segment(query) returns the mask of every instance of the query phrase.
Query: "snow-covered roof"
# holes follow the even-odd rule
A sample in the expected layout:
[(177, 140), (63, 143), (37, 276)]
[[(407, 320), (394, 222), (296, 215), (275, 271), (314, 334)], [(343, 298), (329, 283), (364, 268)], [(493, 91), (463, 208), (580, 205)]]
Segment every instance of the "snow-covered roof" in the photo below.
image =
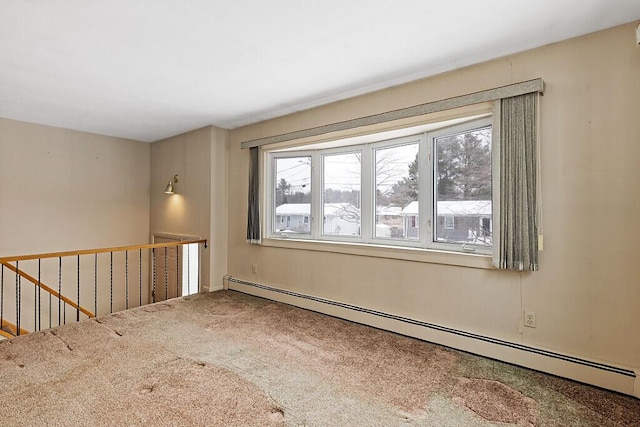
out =
[(377, 205), (376, 210), (377, 215), (397, 216), (401, 215), (402, 211), (402, 208), (398, 206), (378, 206)]
[[(490, 216), (492, 213), (492, 203), (490, 200), (472, 201), (467, 201), (456, 200), (452, 201), (437, 201), (437, 212), (438, 216), (448, 215), (457, 216)], [(413, 201), (402, 210), (402, 215), (418, 215), (418, 201)]]
[(418, 205), (418, 201), (413, 201), (407, 205), (401, 212), (402, 215), (417, 215), (419, 211)]
[(284, 204), (276, 207), (276, 212), (275, 210), (276, 215), (310, 215), (310, 203), (302, 203), (300, 204)]
[[(492, 202), (487, 200), (479, 201), (465, 201), (456, 200), (452, 201), (437, 201), (437, 214), (440, 216), (446, 215), (459, 216), (490, 216), (492, 212)], [(360, 209), (349, 203), (328, 203), (324, 205), (324, 214), (331, 216), (360, 215)], [(284, 204), (276, 207), (276, 215), (310, 215), (310, 203), (301, 203), (299, 204)], [(418, 201), (413, 201), (403, 209), (391, 206), (377, 209), (377, 215), (407, 215), (409, 216), (418, 214)]]
[[(324, 214), (332, 216), (358, 215), (360, 214), (360, 210), (350, 203), (326, 203), (324, 206)], [(300, 204), (284, 204), (276, 207), (276, 215), (310, 215), (310, 203), (302, 203)]]

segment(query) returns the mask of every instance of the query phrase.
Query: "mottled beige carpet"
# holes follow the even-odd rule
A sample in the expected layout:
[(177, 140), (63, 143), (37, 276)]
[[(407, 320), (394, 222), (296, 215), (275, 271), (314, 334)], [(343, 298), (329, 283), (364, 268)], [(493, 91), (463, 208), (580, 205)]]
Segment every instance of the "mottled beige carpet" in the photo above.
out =
[(402, 426), (640, 426), (640, 400), (311, 312), (230, 291), (218, 292), (173, 300), (6, 341), (0, 343), (0, 426)]

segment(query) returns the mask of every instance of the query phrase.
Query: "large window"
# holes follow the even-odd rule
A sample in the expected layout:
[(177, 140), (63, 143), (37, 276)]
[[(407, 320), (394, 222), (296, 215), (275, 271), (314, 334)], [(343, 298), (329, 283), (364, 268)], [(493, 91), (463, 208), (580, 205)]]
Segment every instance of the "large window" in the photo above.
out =
[(267, 237), (301, 238), (307, 240), (335, 241), (429, 248), (444, 250), (487, 253), (491, 251), (493, 222), (492, 189), (491, 116), (452, 125), (448, 123), (433, 126), (417, 134), (389, 139), (373, 138), (365, 144), (340, 146), (340, 142), (334, 141), (328, 149), (321, 145), (304, 147), (304, 150), (267, 151)]

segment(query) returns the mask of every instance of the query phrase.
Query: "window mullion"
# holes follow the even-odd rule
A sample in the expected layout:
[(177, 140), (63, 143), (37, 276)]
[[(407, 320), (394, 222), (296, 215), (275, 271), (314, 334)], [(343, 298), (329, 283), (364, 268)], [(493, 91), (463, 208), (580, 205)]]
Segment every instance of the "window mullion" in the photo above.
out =
[(418, 194), (419, 212), (419, 236), (420, 246), (424, 247), (428, 246), (431, 239), (433, 223), (433, 187), (434, 165), (434, 158), (431, 141), (427, 134), (423, 134), (420, 141), (419, 158), (419, 171), (418, 178), (419, 190)]
[(370, 242), (373, 236), (373, 232), (375, 224), (375, 197), (374, 199), (375, 189), (372, 164), (373, 162), (373, 151), (371, 145), (367, 145), (362, 149), (361, 162), (361, 238), (366, 242)]
[(317, 239), (322, 235), (323, 215), (323, 190), (324, 186), (323, 179), (324, 172), (322, 162), (322, 157), (318, 151), (311, 154), (311, 163), (312, 167), (311, 174), (311, 224), (311, 239)]

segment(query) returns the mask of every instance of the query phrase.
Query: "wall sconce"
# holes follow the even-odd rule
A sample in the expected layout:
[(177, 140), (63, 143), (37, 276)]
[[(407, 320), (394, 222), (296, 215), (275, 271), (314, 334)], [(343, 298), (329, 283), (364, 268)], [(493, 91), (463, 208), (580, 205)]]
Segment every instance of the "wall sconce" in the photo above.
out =
[(174, 184), (178, 183), (179, 181), (179, 177), (177, 174), (172, 178), (174, 179), (170, 180), (165, 189), (165, 194), (173, 194), (175, 193)]

